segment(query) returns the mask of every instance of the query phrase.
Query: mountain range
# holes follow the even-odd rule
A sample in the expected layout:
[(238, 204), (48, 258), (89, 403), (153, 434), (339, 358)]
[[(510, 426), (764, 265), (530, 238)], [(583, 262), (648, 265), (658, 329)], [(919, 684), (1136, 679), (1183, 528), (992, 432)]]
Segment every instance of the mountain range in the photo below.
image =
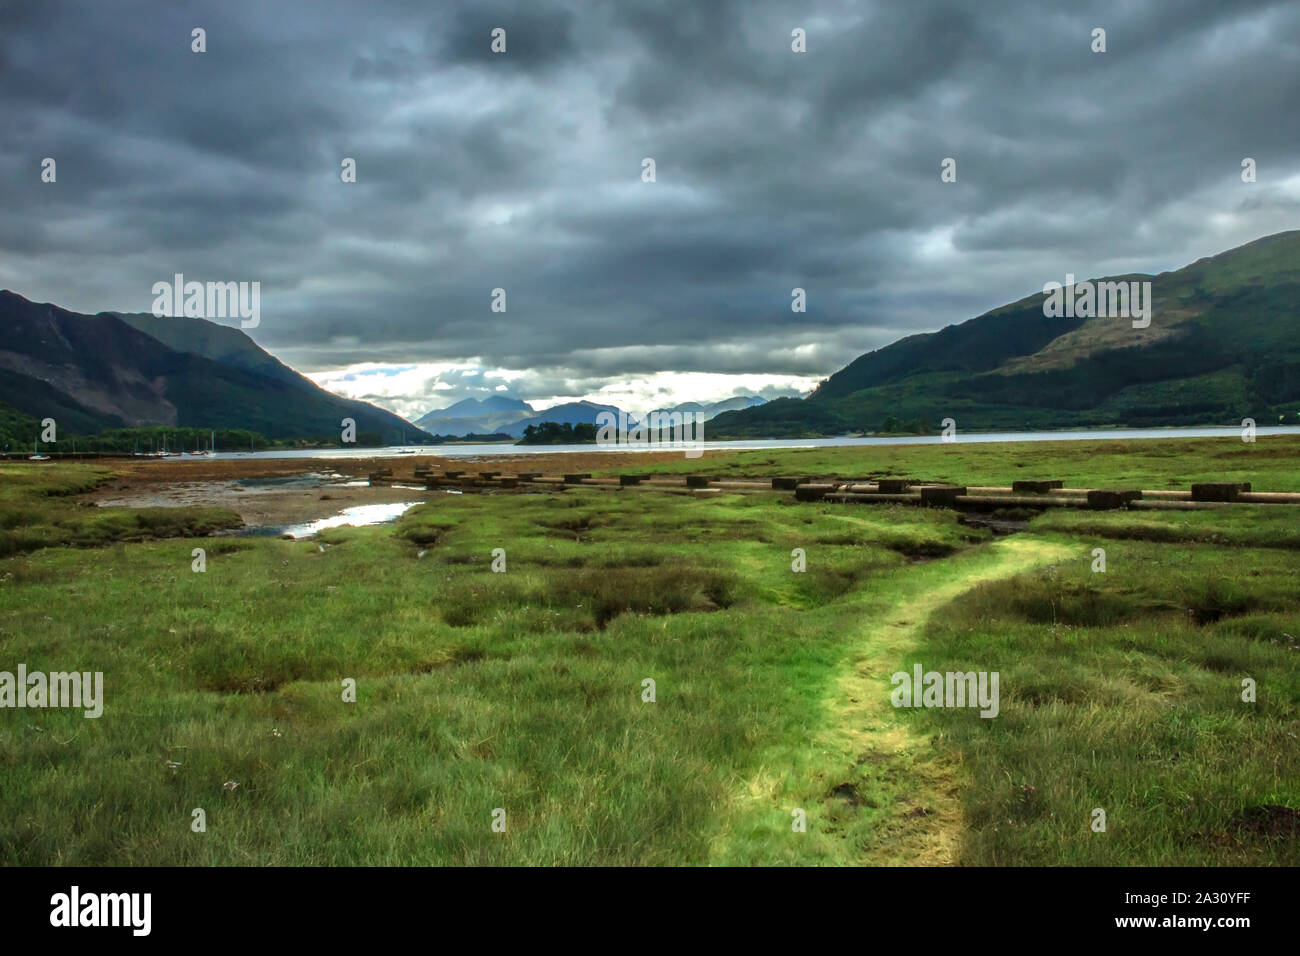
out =
[(417, 426), (435, 435), (495, 434), (504, 426), (536, 412), (531, 405), (519, 399), (502, 395), (493, 395), (485, 399), (467, 398), (459, 401), (448, 407), (431, 411), (414, 421)]
[[(262, 349), (240, 329), (193, 317), (159, 317), (146, 313), (101, 312), (93, 315), (72, 312), (49, 303), (36, 303), (8, 290), (0, 290), (0, 424), (5, 435), (26, 440), (41, 419), (53, 418), (64, 434), (91, 434), (113, 428), (151, 426), (246, 429), (276, 440), (338, 436), (343, 418), (354, 418), (358, 434), (389, 443), (424, 440), (431, 434), (450, 436), (502, 433), (521, 438), (527, 426), (544, 422), (593, 423), (602, 410), (619, 414), (618, 407), (582, 401), (559, 404), (539, 412), (525, 401), (504, 395), (465, 399), (427, 414), (412, 423), (387, 410), (327, 392)], [(687, 403), (676, 408), (711, 415), (764, 401), (758, 398), (738, 397), (711, 404)]]
[(371, 434), (386, 442), (421, 436), (417, 427), (389, 411), (327, 392), (262, 350), (241, 330), (194, 318), (158, 318), (151, 315), (104, 312), (92, 315), (71, 312), (48, 303), (35, 303), (8, 290), (0, 290), (0, 402), (11, 419), (15, 413), (38, 420), (52, 417), (62, 432), (89, 434), (112, 428), (163, 425), (184, 427), (249, 429), (271, 438), (303, 438), (340, 435), (342, 418), (354, 418), (358, 435)]
[[(1142, 329), (1125, 317), (1057, 316), (1043, 291), (936, 332), (911, 335), (856, 359), (832, 375), (805, 399), (741, 396), (710, 404), (691, 402), (661, 410), (703, 413), (712, 438), (813, 436), (875, 431), (933, 431), (951, 417), (959, 430), (1048, 429), (1080, 427), (1238, 424), (1249, 416), (1259, 424), (1300, 423), (1300, 230), (1272, 235), (1166, 273), (1110, 276), (1090, 281), (1151, 283), (1152, 321)], [(595, 424), (598, 413), (619, 408), (585, 401), (565, 403), (540, 411), (514, 396), (472, 397), (420, 417), (415, 424), (379, 407), (329, 393), (264, 351), (241, 330), (198, 319), (107, 312), (79, 314), (0, 289), (0, 431), (26, 439), (36, 420), (54, 417), (61, 431), (84, 435), (111, 428), (151, 425), (247, 429), (277, 440), (338, 435), (344, 417), (381, 442), (424, 440), (425, 436), (506, 433), (518, 438), (531, 423)]]
[[(445, 408), (432, 411), (415, 420), (415, 424), (434, 435), (494, 434), (499, 433), (521, 438), (528, 426), (551, 422), (574, 425), (581, 424), (597, 424), (597, 416), (602, 412), (611, 412), (618, 416), (622, 410), (616, 406), (583, 401), (562, 403), (539, 412), (526, 402), (504, 396), (492, 396), (486, 399), (467, 398)], [(654, 411), (663, 413), (688, 411), (701, 416), (706, 423), (722, 412), (762, 405), (766, 400), (755, 396), (738, 396), (712, 403), (688, 402)], [(629, 422), (636, 422), (637, 416), (629, 412)]]
[(710, 438), (807, 436), (896, 430), (906, 422), (937, 432), (943, 419), (953, 418), (959, 430), (1050, 429), (1095, 426), (1239, 425), (1243, 418), (1254, 418), (1258, 424), (1300, 424), (1300, 230), (1269, 236), (1167, 273), (1105, 277), (1094, 281), (1150, 282), (1153, 302), (1150, 326), (1136, 329), (1129, 318), (1048, 317), (1044, 304), (1049, 295), (1043, 291), (936, 332), (909, 336), (860, 357), (826, 379), (806, 399), (778, 399), (759, 407), (725, 413), (711, 423)]

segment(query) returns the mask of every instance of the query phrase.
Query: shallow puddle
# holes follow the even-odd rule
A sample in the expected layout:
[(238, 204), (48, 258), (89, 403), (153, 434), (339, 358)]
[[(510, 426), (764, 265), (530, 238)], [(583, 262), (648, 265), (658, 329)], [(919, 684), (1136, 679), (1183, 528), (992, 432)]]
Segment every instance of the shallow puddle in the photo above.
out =
[(297, 539), (310, 537), (327, 528), (346, 526), (361, 527), (394, 521), (420, 501), (405, 502), (355, 506), (346, 509), (335, 515), (305, 523), (279, 526), (266, 526), (248, 529), (247, 534), (253, 536), (291, 537)]

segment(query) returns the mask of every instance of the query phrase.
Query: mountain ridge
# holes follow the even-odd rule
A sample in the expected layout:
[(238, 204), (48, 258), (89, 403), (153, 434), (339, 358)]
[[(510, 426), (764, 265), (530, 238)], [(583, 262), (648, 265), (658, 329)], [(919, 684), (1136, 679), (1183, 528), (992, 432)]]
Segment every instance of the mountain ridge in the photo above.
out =
[[(529, 403), (507, 396), (490, 396), (485, 399), (466, 398), (445, 408), (432, 411), (416, 419), (415, 423), (435, 434), (500, 433), (521, 437), (528, 426), (551, 422), (574, 425), (581, 424), (597, 424), (596, 416), (606, 410), (618, 415), (626, 411), (617, 406), (586, 401), (565, 402), (537, 411)], [(710, 403), (689, 402), (658, 409), (651, 413), (689, 412), (702, 415), (707, 422), (722, 411), (763, 404), (765, 399), (745, 394)], [(501, 398), (500, 413), (477, 414), (482, 405)], [(514, 402), (531, 413), (521, 417), (509, 414), (504, 402)], [(630, 421), (635, 422), (641, 414), (627, 412)]]
[[(0, 402), (37, 420), (52, 416), (64, 429), (85, 434), (111, 428), (156, 425), (209, 428), (239, 427), (259, 432), (269, 438), (305, 438), (340, 434), (344, 417), (355, 419), (358, 433), (378, 434), (384, 441), (421, 431), (395, 414), (360, 401), (335, 396), (276, 360), (240, 331), (198, 319), (166, 319), (112, 312), (79, 314), (50, 303), (35, 303), (10, 290), (0, 290)], [(153, 328), (170, 341), (165, 343), (137, 326)]]
[(927, 430), (937, 430), (943, 418), (954, 418), (958, 428), (980, 430), (1219, 424), (1251, 417), (1273, 425), (1278, 415), (1296, 423), (1300, 405), (1300, 229), (1263, 237), (1158, 275), (1103, 276), (1087, 282), (1149, 281), (1154, 299), (1151, 326), (1135, 329), (1127, 318), (1052, 318), (1044, 315), (1045, 292), (1034, 293), (963, 322), (931, 332), (913, 334), (857, 358), (827, 378), (806, 399), (779, 399), (759, 408), (725, 413), (713, 422), (713, 437), (784, 437), (896, 430), (902, 422), (922, 422)]

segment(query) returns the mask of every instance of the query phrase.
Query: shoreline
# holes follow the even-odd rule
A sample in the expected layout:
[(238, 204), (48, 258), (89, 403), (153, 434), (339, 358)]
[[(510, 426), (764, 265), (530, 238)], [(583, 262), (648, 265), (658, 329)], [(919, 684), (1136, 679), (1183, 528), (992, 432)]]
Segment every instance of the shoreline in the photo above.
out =
[[(368, 474), (391, 458), (320, 459), (316, 458), (245, 458), (139, 459), (114, 460), (110, 476), (94, 490), (78, 495), (77, 499), (103, 508), (216, 507), (232, 511), (245, 522), (245, 531), (309, 523), (360, 506), (401, 503), (416, 500), (422, 503), (448, 495), (446, 491), (432, 490), (398, 478), (392, 483), (372, 486), (365, 482)], [(508, 466), (504, 470), (578, 471), (599, 468), (618, 468), (648, 462), (645, 454), (600, 453), (597, 462), (580, 453), (560, 453), (503, 461), (494, 457), (492, 463)], [(400, 459), (405, 466), (427, 465), (439, 471), (454, 467), (467, 459), (414, 454)], [(654, 452), (654, 462), (680, 459), (680, 453)]]
[[(396, 445), (377, 448), (351, 448), (337, 447), (270, 449), (256, 452), (218, 452), (214, 455), (153, 457), (114, 452), (64, 452), (41, 450), (52, 461), (98, 461), (129, 462), (145, 466), (244, 461), (376, 461), (400, 457), (422, 462), (450, 460), (464, 462), (490, 459), (495, 462), (514, 460), (533, 462), (554, 455), (632, 455), (644, 462), (646, 455), (682, 456), (683, 447), (660, 443), (602, 446), (595, 442), (563, 445), (508, 443), (467, 442), (438, 445)], [(1173, 438), (1219, 437), (1242, 434), (1242, 424), (1183, 426), (1093, 426), (1074, 429), (962, 432), (959, 426), (955, 438), (947, 439), (940, 433), (924, 434), (865, 433), (856, 435), (767, 438), (738, 437), (704, 440), (697, 447), (702, 453), (797, 448), (828, 448), (891, 445), (1034, 443), (1060, 441), (1162, 440)], [(1257, 436), (1300, 434), (1300, 425), (1256, 425), (1252, 426)], [(0, 452), (0, 461), (26, 461), (31, 457), (27, 452)], [(424, 451), (431, 447), (442, 451)]]

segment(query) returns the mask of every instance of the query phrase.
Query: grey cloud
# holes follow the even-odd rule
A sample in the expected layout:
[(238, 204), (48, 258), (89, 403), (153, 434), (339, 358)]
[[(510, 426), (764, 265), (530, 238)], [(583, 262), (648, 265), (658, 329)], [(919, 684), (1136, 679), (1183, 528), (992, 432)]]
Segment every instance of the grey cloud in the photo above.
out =
[[(461, 2), (448, 29), (440, 17), (430, 29), (432, 45), (438, 45), (440, 62), (452, 64), (473, 64), (508, 70), (529, 70), (570, 62), (576, 52), (572, 31), (575, 14), (568, 8), (540, 3), (534, 1), (526, 4)], [(492, 32), (498, 28), (506, 31), (506, 53), (494, 53), (491, 48)]]
[[(461, 3), (433, 7), (405, 0), (300, 4), (290, 17), (256, 1), (87, 3), (27, 4), (0, 12), (0, 286), (83, 311), (148, 309), (150, 284), (179, 271), (196, 277), (263, 281), (261, 344), (306, 370), (360, 363), (481, 362), (480, 378), (451, 381), (454, 389), (496, 388), (488, 369), (515, 369), (560, 395), (662, 370), (822, 376), (896, 337), (957, 322), (1032, 291), (1069, 269), (1079, 275), (1169, 268), (1296, 223), (1297, 199), (1278, 184), (1300, 172), (1300, 144), (1289, 120), (1300, 79), (1300, 8), (1288, 3), (1074, 4), (1054, 11), (1030, 0), (994, 4), (813, 2), (792, 8), (775, 0)], [(1260, 182), (1246, 188), (1237, 165), (1248, 154), (1259, 160)], [(41, 157), (58, 158), (58, 184), (39, 182)], [(209, 53), (190, 53), (189, 29), (207, 28)], [(808, 289), (809, 313), (790, 313), (790, 288)], [(1089, 52), (1091, 27), (1108, 29), (1108, 53)], [(807, 28), (809, 53), (790, 53), (790, 29)], [(507, 288), (509, 312), (489, 312), (489, 291)], [(508, 30), (508, 53), (489, 52), (492, 27)], [(338, 181), (343, 156), (357, 159), (358, 183)], [(940, 183), (939, 162), (957, 158), (958, 183)], [(641, 157), (656, 158), (658, 182), (641, 183)]]

